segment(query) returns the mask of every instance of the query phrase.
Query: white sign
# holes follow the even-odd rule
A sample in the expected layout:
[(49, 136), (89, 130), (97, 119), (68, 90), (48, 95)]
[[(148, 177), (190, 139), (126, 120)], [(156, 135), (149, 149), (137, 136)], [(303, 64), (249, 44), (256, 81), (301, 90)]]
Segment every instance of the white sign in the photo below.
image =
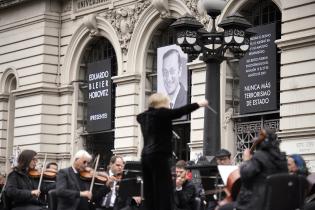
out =
[(298, 140), (290, 140), (282, 141), (280, 146), (281, 150), (286, 152), (288, 154), (311, 154), (315, 153), (315, 140), (313, 139), (300, 139)]

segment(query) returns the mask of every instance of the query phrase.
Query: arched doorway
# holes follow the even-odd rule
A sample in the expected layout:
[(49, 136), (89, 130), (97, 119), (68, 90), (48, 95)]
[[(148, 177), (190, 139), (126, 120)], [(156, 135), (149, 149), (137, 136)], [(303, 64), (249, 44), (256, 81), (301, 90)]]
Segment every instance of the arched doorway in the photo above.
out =
[[(280, 104), (280, 50), (276, 49), (276, 68), (273, 69), (276, 79), (276, 109), (270, 111), (256, 112), (248, 114), (241, 114), (240, 111), (240, 84), (239, 77), (240, 73), (239, 66), (239, 62), (234, 60), (229, 62), (232, 70), (233, 79), (231, 80), (232, 92), (232, 97), (231, 106), (234, 110), (234, 114), (233, 118), (235, 123), (234, 127), (237, 157), (236, 155), (236, 161), (241, 161), (241, 156), (244, 149), (250, 147), (252, 143), (252, 139), (256, 137), (261, 127), (267, 127), (279, 132)], [(275, 3), (271, 0), (255, 0), (253, 1), (248, 1), (238, 12), (243, 15), (246, 19), (252, 23), (253, 27), (257, 27), (275, 24), (275, 39), (281, 39), (281, 12)]]
[[(110, 82), (112, 77), (117, 75), (117, 61), (115, 52), (113, 47), (109, 40), (103, 37), (99, 37), (91, 40), (85, 48), (81, 59), (78, 79), (80, 82), (79, 88), (78, 107), (77, 126), (82, 128), (82, 132), (81, 136), (83, 141), (83, 147), (90, 153), (94, 155), (100, 154), (100, 167), (105, 168), (108, 163), (114, 148), (114, 130), (115, 108), (115, 92), (116, 88), (114, 83), (109, 82), (109, 87), (106, 89), (111, 92), (105, 93), (103, 89), (98, 87), (107, 85), (102, 81), (98, 81), (96, 78), (91, 84), (91, 76), (89, 68), (93, 68), (91, 64), (107, 61), (109, 62), (110, 74)], [(91, 100), (91, 93), (93, 98), (99, 97), (99, 99), (97, 103), (103, 104), (104, 100), (110, 100), (109, 104), (105, 101), (110, 106), (108, 114), (109, 114), (110, 121), (108, 126), (103, 126), (102, 124), (98, 124), (98, 130), (90, 127), (96, 124), (89, 124), (90, 117), (89, 110), (89, 100)], [(110, 96), (108, 97), (100, 97), (100, 95), (105, 94)], [(101, 90), (101, 92), (97, 93), (98, 91), (91, 92), (91, 90)], [(100, 119), (97, 115), (95, 119)]]

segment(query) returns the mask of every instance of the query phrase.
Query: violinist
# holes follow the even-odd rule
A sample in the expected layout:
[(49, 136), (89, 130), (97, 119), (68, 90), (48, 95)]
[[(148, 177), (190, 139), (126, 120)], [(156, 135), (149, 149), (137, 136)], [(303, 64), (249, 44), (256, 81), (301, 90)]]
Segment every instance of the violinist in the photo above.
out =
[(46, 169), (57, 172), (58, 170), (58, 164), (55, 162), (50, 162), (46, 165)]
[(119, 201), (119, 198), (117, 198), (118, 194), (117, 195), (120, 178), (121, 174), (122, 175), (125, 163), (122, 156), (115, 155), (111, 157), (110, 162), (107, 173), (109, 175), (106, 183), (106, 187), (101, 189), (98, 191), (96, 196), (95, 197), (95, 201), (97, 205), (97, 210), (106, 210), (119, 209), (124, 206), (124, 202), (123, 201)]
[(288, 172), (286, 157), (284, 153), (280, 152), (278, 142), (276, 139), (275, 133), (268, 129), (264, 129), (262, 128), (256, 141), (257, 142), (256, 152), (252, 155), (250, 149), (245, 149), (243, 153), (243, 161), (240, 167), (240, 173), (242, 185), (239, 193), (235, 202), (230, 203), (220, 207), (219, 210), (254, 210), (252, 209), (259, 210), (263, 206), (262, 203), (264, 198), (265, 190), (265, 183), (266, 177), (273, 174), (280, 173)]
[(57, 210), (89, 210), (89, 203), (88, 201), (92, 199), (92, 194), (89, 190), (89, 185), (84, 181), (80, 179), (80, 172), (85, 170), (92, 158), (90, 154), (84, 150), (79, 150), (74, 156), (72, 166), (60, 170), (57, 175), (56, 184), (57, 206)]
[(10, 209), (15, 210), (39, 210), (43, 209), (43, 205), (38, 198), (41, 192), (37, 188), (38, 183), (35, 183), (34, 180), (29, 177), (29, 172), (35, 169), (37, 161), (37, 153), (32, 150), (25, 150), (21, 152), (18, 158), (18, 164), (8, 176), (6, 187), (5, 192), (6, 190), (6, 195), (10, 203), (9, 202)]
[(56, 189), (56, 178), (58, 167), (57, 163), (53, 162), (47, 163), (45, 171), (43, 173), (42, 194), (41, 192), (40, 198), (47, 207), (48, 205), (48, 192), (53, 189)]

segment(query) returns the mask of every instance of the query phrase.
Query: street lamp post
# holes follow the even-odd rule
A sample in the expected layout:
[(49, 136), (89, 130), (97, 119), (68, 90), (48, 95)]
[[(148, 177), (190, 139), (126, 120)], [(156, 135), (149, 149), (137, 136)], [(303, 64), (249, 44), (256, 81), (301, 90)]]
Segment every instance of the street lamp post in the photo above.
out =
[(210, 32), (206, 31), (201, 23), (200, 23), (193, 17), (187, 14), (175, 21), (171, 26), (176, 31), (176, 42), (182, 49), (189, 56), (190, 60), (202, 53), (201, 59), (206, 63), (206, 74), (205, 97), (209, 103), (209, 108), (205, 109), (204, 126), (203, 153), (205, 155), (214, 155), (220, 148), (220, 142), (221, 140), (220, 133), (220, 64), (225, 58), (225, 52), (228, 50), (239, 58), (243, 56), (249, 48), (249, 40), (251, 33), (245, 30), (250, 29), (251, 25), (242, 15), (235, 14), (224, 19), (218, 26), (224, 29), (224, 32), (217, 32), (215, 25), (215, 21), (218, 15), (220, 14), (226, 3), (224, 0), (205, 0), (203, 6), (212, 20), (212, 28)]

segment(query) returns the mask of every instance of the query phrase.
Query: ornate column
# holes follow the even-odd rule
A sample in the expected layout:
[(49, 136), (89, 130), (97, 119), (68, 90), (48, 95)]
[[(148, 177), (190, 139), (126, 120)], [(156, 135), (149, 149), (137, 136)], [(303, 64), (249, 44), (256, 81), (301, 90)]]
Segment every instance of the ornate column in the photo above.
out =
[(142, 147), (138, 139), (139, 134), (140, 135), (136, 119), (136, 116), (139, 112), (139, 102), (140, 86), (140, 82), (141, 74), (130, 74), (126, 75), (117, 76), (113, 77), (113, 82), (117, 85), (116, 88), (115, 121), (115, 140), (113, 154), (127, 156), (126, 160), (137, 160)]
[(288, 154), (298, 153), (302, 155), (307, 162), (310, 170), (315, 171), (315, 95), (314, 93), (315, 89), (314, 83), (315, 75), (315, 71), (314, 67), (315, 63), (315, 32), (313, 28), (314, 20), (315, 11), (307, 9), (315, 6), (315, 2), (308, 1), (307, 5), (300, 3), (300, 1), (283, 1), (282, 22), (282, 34), (281, 39), (276, 41), (277, 45), (281, 50), (281, 69), (280, 92), (280, 131), (277, 135), (282, 139), (281, 148)]
[[(197, 156), (202, 155), (203, 151), (203, 142), (204, 120), (204, 110), (202, 109), (198, 109), (198, 110), (192, 113), (191, 114), (191, 126), (190, 139), (190, 143), (188, 144), (190, 148), (190, 158), (194, 160)], [(206, 68), (206, 64), (202, 61), (198, 60), (194, 60), (194, 61), (190, 63), (187, 65), (189, 69), (192, 73), (192, 77), (191, 82), (192, 80), (191, 93), (191, 102), (196, 102), (205, 98), (205, 86)]]

